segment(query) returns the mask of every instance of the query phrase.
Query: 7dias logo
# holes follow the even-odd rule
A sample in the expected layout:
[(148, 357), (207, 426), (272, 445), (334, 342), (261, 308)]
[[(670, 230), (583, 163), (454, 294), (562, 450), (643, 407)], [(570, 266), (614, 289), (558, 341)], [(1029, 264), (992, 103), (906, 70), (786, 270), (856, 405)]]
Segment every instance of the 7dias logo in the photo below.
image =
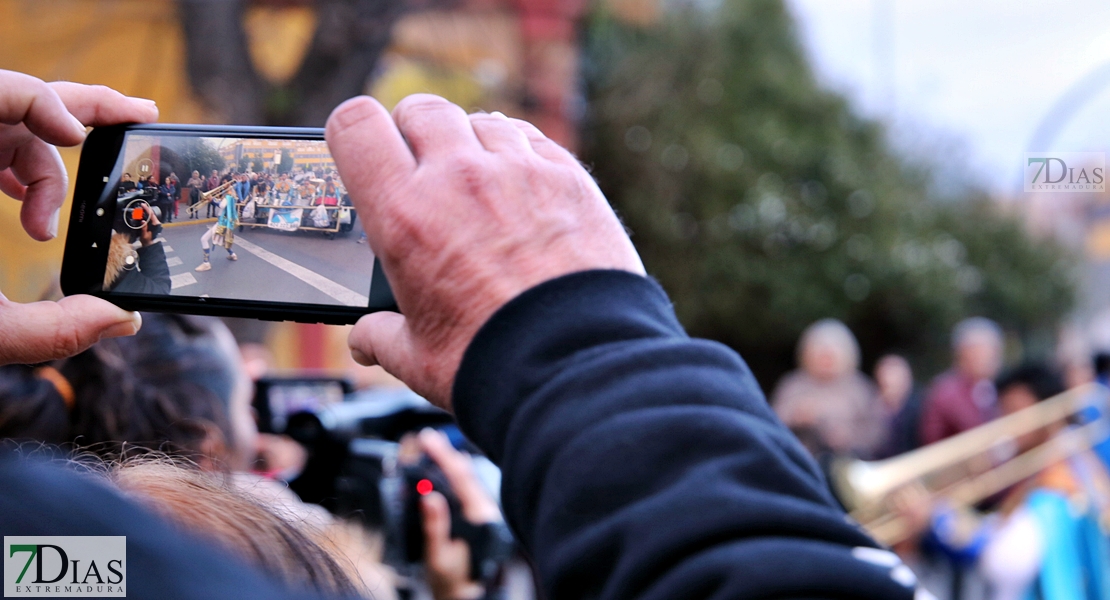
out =
[(1105, 192), (1105, 153), (1026, 153), (1023, 167), (1024, 188), (1026, 192)]
[(122, 536), (110, 537), (78, 536), (4, 536), (4, 598), (37, 597), (126, 597), (126, 538)]

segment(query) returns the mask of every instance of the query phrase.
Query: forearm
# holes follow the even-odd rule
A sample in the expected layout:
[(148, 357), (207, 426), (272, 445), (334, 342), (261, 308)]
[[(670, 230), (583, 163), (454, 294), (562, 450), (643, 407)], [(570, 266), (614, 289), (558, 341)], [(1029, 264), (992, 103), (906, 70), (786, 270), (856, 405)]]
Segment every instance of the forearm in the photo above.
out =
[(466, 353), (454, 389), (454, 405), (464, 429), (504, 469), (503, 498), (508, 519), (535, 558), (543, 584), (552, 598), (626, 598), (814, 596), (911, 597), (913, 591), (891, 580), (891, 566), (880, 567), (853, 558), (852, 547), (874, 545), (835, 505), (813, 461), (773, 416), (745, 365), (734, 352), (717, 344), (686, 337), (661, 290), (648, 280), (624, 272), (589, 272), (568, 276), (534, 288), (507, 305), (484, 326)]

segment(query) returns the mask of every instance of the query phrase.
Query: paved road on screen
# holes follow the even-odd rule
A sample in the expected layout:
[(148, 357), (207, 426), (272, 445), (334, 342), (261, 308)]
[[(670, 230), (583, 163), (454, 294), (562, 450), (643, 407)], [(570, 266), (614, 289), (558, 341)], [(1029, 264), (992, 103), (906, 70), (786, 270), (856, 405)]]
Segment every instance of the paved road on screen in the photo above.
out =
[(262, 228), (246, 228), (241, 232), (236, 232), (234, 248), (238, 261), (229, 261), (223, 247), (214, 247), (211, 252), (212, 270), (205, 272), (193, 271), (204, 260), (199, 238), (213, 224), (197, 222), (164, 228), (163, 236), (172, 279), (172, 295), (359, 306), (366, 306), (370, 285), (373, 256), (367, 245), (356, 243), (361, 226), (346, 235), (329, 240), (322, 233), (306, 231), (284, 232)]

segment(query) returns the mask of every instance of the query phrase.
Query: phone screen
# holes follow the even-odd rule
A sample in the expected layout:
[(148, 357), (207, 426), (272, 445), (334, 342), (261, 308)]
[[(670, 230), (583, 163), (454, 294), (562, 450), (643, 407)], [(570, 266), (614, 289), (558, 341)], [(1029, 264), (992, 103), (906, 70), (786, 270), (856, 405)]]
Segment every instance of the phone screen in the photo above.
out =
[(259, 387), (259, 393), (264, 395), (265, 410), (260, 411), (260, 416), (269, 416), (269, 427), (264, 429), (270, 432), (284, 432), (289, 416), (302, 412), (316, 412), (327, 406), (343, 402), (348, 391), (342, 380), (269, 380), (266, 385)]
[(166, 296), (356, 307), (368, 307), (374, 258), (324, 140), (206, 136), (173, 132), (128, 131), (111, 178), (116, 205), (103, 284), (104, 294)]

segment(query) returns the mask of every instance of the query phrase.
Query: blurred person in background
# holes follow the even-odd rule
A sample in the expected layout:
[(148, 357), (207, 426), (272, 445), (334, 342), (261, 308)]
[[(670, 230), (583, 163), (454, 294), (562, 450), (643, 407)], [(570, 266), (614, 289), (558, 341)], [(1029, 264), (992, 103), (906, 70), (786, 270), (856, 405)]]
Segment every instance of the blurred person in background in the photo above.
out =
[[(188, 202), (189, 208), (193, 208), (200, 200), (200, 194), (206, 187), (206, 180), (200, 175), (199, 171), (194, 170), (187, 182), (186, 186), (189, 190), (189, 195)], [(195, 211), (190, 211), (191, 218), (196, 219), (197, 215)]]
[(385, 600), (392, 596), (381, 587), (372, 590), (365, 589), (354, 563), (302, 512), (281, 511), (282, 505), (247, 493), (232, 479), (222, 474), (198, 469), (195, 465), (156, 456), (107, 465), (106, 475), (113, 484), (127, 495), (183, 531), (211, 541), (294, 590), (311, 590), (332, 596), (348, 597), (359, 595)]
[[(1110, 550), (1102, 524), (1110, 523), (1110, 477), (1105, 466), (1091, 450), (1084, 450), (1051, 466), (1010, 490), (999, 505), (1000, 520), (992, 531), (979, 562), (980, 569), (992, 590), (992, 600), (1019, 600), (1032, 597), (1048, 600), (1066, 600), (1071, 599), (1110, 600)], [(1027, 364), (1004, 374), (997, 383), (999, 408), (1002, 416), (1011, 415), (1066, 391), (1061, 376), (1042, 364)], [(1017, 439), (1019, 450), (1025, 451), (1048, 442), (1069, 427), (1064, 423), (1056, 423)]]
[(923, 444), (930, 444), (985, 423), (997, 415), (996, 392), (993, 380), (998, 374), (1002, 364), (1003, 338), (1001, 329), (994, 321), (981, 317), (972, 317), (957, 324), (952, 334), (953, 366), (934, 380), (927, 393), (921, 418), (921, 439)]
[[(190, 485), (216, 485), (221, 472), (227, 481), (271, 510), (279, 509), (320, 543), (328, 543), (341, 553), (375, 596), (392, 595), (393, 577), (381, 563), (381, 539), (331, 516), (319, 506), (304, 504), (284, 484), (248, 474), (260, 453), (272, 463), (280, 457), (286, 463), (304, 460), (304, 449), (291, 440), (273, 436), (260, 437), (251, 409), (253, 385), (232, 334), (218, 319), (177, 315), (145, 314), (143, 329), (134, 337), (102, 342), (76, 357), (37, 367), (14, 365), (0, 367), (0, 438), (39, 442), (95, 453), (108, 460), (153, 452), (186, 459), (211, 475), (170, 472), (175, 488), (163, 491), (178, 493)], [(458, 550), (459, 541), (443, 533), (443, 521), (451, 521), (441, 497), (425, 499), (429, 583), (438, 600), (453, 600), (460, 591), (472, 592), (480, 586), (469, 578), (469, 555)], [(442, 467), (453, 488), (474, 489), (475, 476), (467, 465), (458, 466), (462, 455), (422, 436), (422, 450)], [(470, 521), (480, 523), (501, 520), (498, 508), (484, 493), (474, 492), (458, 496)], [(204, 524), (178, 512), (210, 513), (199, 498), (196, 506), (153, 507), (160, 514), (165, 509), (204, 532)], [(227, 535), (220, 520), (210, 523), (220, 540)], [(257, 563), (261, 558), (252, 554), (246, 558)], [(175, 494), (164, 501), (181, 500)], [(240, 518), (232, 513), (223, 520)]]
[(77, 356), (36, 367), (10, 365), (0, 368), (0, 437), (87, 449), (107, 457), (152, 449), (186, 457), (209, 469), (248, 470), (254, 458), (257, 431), (251, 410), (252, 385), (242, 368), (233, 337), (216, 319), (147, 313), (141, 336), (102, 342)]
[(803, 332), (798, 345), (797, 358), (800, 368), (784, 377), (775, 388), (771, 401), (772, 407), (785, 424), (805, 437), (812, 436), (820, 446), (819, 451), (825, 449), (835, 454), (849, 454), (866, 458), (872, 457), (884, 439), (882, 411), (874, 384), (859, 369), (859, 347), (854, 335), (842, 322), (834, 319), (825, 319), (812, 324)]
[[(918, 506), (905, 509), (910, 514), (923, 512), (931, 517), (916, 522), (927, 546), (933, 547), (949, 559), (951, 568), (959, 571), (956, 581), (965, 579), (985, 585), (990, 600), (1105, 600), (1110, 598), (1110, 548), (1101, 524), (1110, 522), (1110, 473), (1092, 450), (1083, 449), (1012, 486), (991, 502), (989, 514), (978, 513), (971, 507), (954, 505), (926, 496), (917, 497)], [(1065, 391), (1061, 374), (1041, 363), (1027, 363), (1005, 373), (997, 380), (999, 416), (1009, 416)], [(1047, 443), (1072, 426), (1064, 422), (1056, 422), (1014, 439), (1017, 453), (1026, 452)]]
[[(217, 170), (213, 169), (207, 179), (204, 191), (209, 192), (217, 188), (221, 185), (221, 179)], [(212, 201), (207, 204), (207, 218), (213, 218), (219, 214), (217, 208)]]
[(920, 446), (919, 424), (922, 405), (921, 395), (915, 388), (912, 369), (905, 357), (895, 354), (883, 355), (876, 363), (874, 370), (874, 379), (878, 389), (878, 396), (884, 409), (886, 438), (874, 458), (886, 458), (907, 452)]

